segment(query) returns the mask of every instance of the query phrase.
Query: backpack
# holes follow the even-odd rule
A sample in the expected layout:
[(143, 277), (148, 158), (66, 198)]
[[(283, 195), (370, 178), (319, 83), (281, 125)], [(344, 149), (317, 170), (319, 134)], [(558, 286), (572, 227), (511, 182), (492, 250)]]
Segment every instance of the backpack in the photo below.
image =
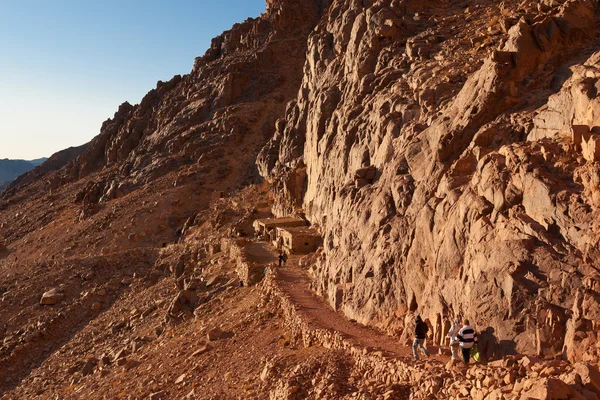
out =
[(474, 361), (479, 362), (480, 360), (480, 354), (478, 349), (477, 346), (474, 346), (471, 350), (471, 355), (474, 360)]

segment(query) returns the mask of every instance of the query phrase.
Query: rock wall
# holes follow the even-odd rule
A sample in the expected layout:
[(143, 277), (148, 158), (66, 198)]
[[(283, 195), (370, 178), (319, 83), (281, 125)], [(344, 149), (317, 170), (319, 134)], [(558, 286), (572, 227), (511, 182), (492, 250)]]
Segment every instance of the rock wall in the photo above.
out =
[[(342, 292), (341, 310), (350, 318), (408, 338), (414, 314), (421, 314), (433, 328), (435, 342), (442, 342), (450, 318), (469, 317), (481, 332), (488, 356), (518, 352), (583, 360), (598, 356), (597, 337), (600, 310), (598, 238), (598, 215), (597, 116), (598, 55), (595, 51), (597, 0), (476, 2), (368, 1), (337, 0), (333, 2), (309, 38), (304, 77), (296, 99), (287, 104), (285, 118), (277, 121), (275, 135), (258, 156), (258, 169), (271, 183), (276, 199), (275, 212), (280, 215), (302, 211), (322, 233), (325, 247), (315, 269), (314, 289), (334, 303)], [(377, 172), (371, 183), (357, 177), (356, 172), (374, 166)]]

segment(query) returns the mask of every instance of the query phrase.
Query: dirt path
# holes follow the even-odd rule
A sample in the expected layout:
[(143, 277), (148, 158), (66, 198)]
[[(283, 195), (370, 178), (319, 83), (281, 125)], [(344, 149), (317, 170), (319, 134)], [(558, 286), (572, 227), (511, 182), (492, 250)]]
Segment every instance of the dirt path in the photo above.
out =
[(278, 261), (278, 252), (266, 242), (260, 241), (262, 242), (257, 242), (249, 243), (245, 248), (246, 254), (249, 261), (254, 262), (261, 263), (267, 265), (274, 263)]
[[(399, 344), (398, 340), (369, 328), (349, 320), (340, 313), (333, 310), (324, 300), (317, 296), (310, 290), (308, 273), (297, 266), (300, 256), (290, 257), (286, 266), (276, 269), (276, 278), (280, 285), (281, 289), (289, 295), (293, 303), (297, 305), (297, 310), (310, 323), (321, 328), (332, 329), (338, 332), (347, 340), (357, 346), (375, 351), (382, 351), (384, 356), (404, 359), (408, 361), (412, 360), (412, 348)], [(429, 360), (434, 359), (444, 363), (449, 360), (448, 356), (438, 354), (438, 347), (428, 346), (430, 354)], [(259, 252), (265, 254), (272, 253), (273, 249), (269, 248)], [(263, 242), (260, 246), (270, 246)], [(254, 254), (260, 253), (254, 249)]]

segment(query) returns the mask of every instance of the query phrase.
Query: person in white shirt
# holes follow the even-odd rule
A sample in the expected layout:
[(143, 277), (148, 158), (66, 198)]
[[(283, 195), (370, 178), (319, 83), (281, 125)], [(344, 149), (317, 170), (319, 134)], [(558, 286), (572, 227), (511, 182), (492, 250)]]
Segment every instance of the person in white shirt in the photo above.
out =
[(449, 343), (452, 354), (452, 359), (456, 360), (460, 360), (459, 352), (460, 344), (459, 340), (457, 336), (460, 330), (461, 326), (458, 319), (455, 319), (453, 324), (448, 331), (447, 336), (449, 339)]

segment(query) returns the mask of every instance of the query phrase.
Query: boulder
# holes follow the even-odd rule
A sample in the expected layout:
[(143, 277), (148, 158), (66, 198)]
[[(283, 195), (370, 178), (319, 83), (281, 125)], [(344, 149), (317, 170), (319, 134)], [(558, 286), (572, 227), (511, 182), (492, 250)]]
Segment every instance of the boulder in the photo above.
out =
[(192, 356), (198, 356), (203, 354), (209, 351), (209, 350), (213, 347), (208, 344), (205, 345), (201, 347), (197, 350), (192, 353)]
[(581, 381), (584, 387), (588, 390), (600, 396), (600, 373), (597, 368), (588, 363), (576, 363), (574, 366), (574, 371), (581, 377)]
[(587, 140), (582, 140), (581, 145), (582, 150), (582, 154), (585, 159), (590, 162), (596, 162), (600, 161), (600, 135), (595, 134), (591, 134)]
[(532, 385), (528, 390), (524, 390), (521, 394), (520, 400), (555, 400), (570, 399), (571, 391), (570, 387), (567, 384), (560, 380), (551, 378), (545, 378), (533, 381), (532, 380)]
[(222, 338), (224, 334), (224, 333), (219, 327), (215, 327), (207, 331), (207, 337), (208, 341), (216, 341)]
[[(125, 371), (128, 371), (137, 367), (142, 364), (141, 363), (141, 362), (137, 360), (128, 359), (124, 359), (122, 360), (127, 360), (123, 365)], [(119, 365), (119, 362), (117, 362), (117, 365)]]
[(41, 298), (40, 303), (42, 305), (53, 305), (58, 303), (62, 301), (66, 296), (64, 292), (57, 288), (54, 288), (44, 293)]
[(82, 376), (87, 376), (93, 374), (96, 364), (96, 363), (91, 360), (88, 360), (84, 365), (81, 371)]

